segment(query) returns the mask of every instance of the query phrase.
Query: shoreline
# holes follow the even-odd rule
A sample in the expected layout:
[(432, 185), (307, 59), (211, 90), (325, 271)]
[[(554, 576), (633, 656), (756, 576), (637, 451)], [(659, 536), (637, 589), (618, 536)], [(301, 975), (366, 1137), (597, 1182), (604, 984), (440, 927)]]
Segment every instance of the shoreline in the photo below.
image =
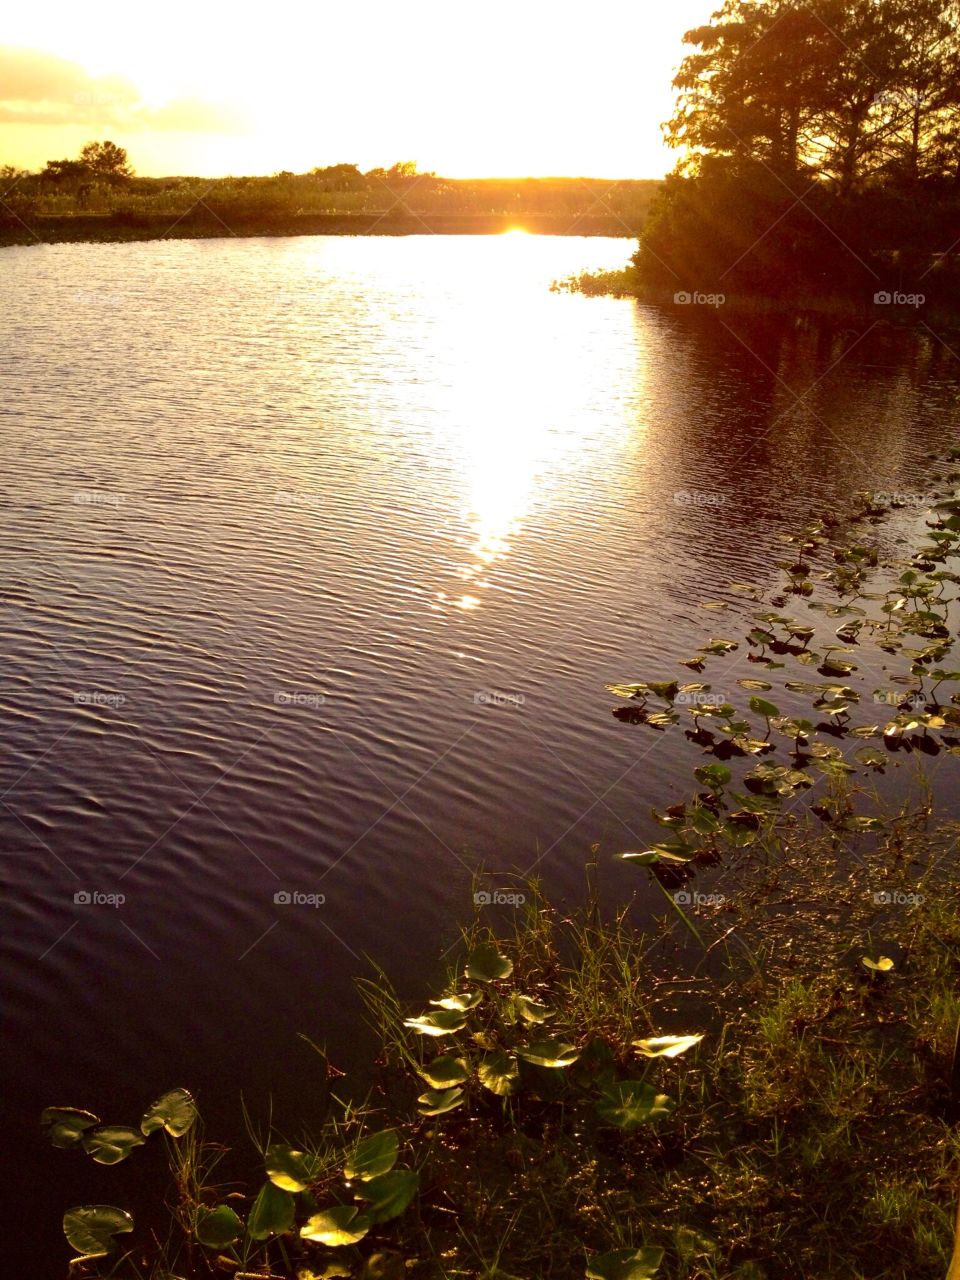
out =
[(254, 214), (232, 215), (228, 221), (205, 209), (194, 209), (185, 214), (169, 213), (56, 214), (36, 215), (28, 222), (0, 225), (0, 247), (30, 246), (35, 244), (128, 242), (165, 239), (185, 239), (279, 237), (336, 235), (493, 235), (515, 230), (541, 235), (607, 237), (638, 239), (641, 228), (632, 228), (621, 218), (612, 214), (521, 213), (443, 213), (387, 212), (296, 214), (280, 217)]

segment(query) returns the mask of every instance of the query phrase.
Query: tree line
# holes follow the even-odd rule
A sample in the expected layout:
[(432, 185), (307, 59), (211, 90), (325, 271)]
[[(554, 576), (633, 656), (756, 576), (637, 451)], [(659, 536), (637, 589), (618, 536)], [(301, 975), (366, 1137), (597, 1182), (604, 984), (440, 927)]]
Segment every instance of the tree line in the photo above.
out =
[(949, 252), (960, 238), (960, 0), (726, 0), (708, 23), (685, 33), (690, 49), (674, 80), (676, 109), (664, 128), (666, 141), (682, 154), (644, 236), (637, 264), (646, 276), (662, 283), (679, 274), (690, 288), (727, 284), (727, 291), (864, 286), (895, 273), (897, 284), (929, 268), (932, 255)]

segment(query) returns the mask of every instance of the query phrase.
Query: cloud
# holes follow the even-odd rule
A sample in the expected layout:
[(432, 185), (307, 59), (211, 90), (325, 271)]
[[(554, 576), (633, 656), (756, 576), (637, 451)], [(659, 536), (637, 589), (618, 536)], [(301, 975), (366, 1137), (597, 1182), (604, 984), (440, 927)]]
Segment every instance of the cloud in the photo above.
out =
[(43, 50), (0, 46), (0, 123), (27, 125), (80, 125), (131, 132), (174, 131), (205, 133), (241, 133), (246, 127), (237, 109), (198, 98), (178, 98), (157, 107), (146, 104), (133, 81), (119, 75), (92, 76), (79, 64)]

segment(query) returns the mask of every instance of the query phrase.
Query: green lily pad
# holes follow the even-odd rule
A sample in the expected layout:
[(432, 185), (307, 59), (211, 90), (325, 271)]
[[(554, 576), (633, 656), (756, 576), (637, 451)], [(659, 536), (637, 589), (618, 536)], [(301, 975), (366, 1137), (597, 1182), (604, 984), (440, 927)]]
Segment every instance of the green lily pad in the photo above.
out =
[(196, 1229), (197, 1240), (205, 1246), (216, 1249), (223, 1249), (236, 1242), (242, 1233), (243, 1227), (241, 1221), (235, 1211), (227, 1204), (220, 1204), (214, 1208), (200, 1211), (197, 1216)]
[(865, 968), (872, 972), (888, 972), (894, 969), (894, 962), (890, 957), (881, 956), (875, 961), (869, 957), (865, 956), (862, 959), (862, 963)]
[(668, 1036), (656, 1037), (633, 1041), (634, 1046), (646, 1057), (677, 1057), (701, 1042), (704, 1037), (702, 1033), (683, 1036)]
[(445, 1114), (459, 1107), (465, 1100), (464, 1090), (460, 1087), (453, 1087), (443, 1090), (430, 1090), (419, 1096), (417, 1100), (419, 1113), (425, 1116), (435, 1116)]
[(668, 1115), (673, 1109), (675, 1104), (668, 1096), (658, 1093), (654, 1087), (644, 1081), (629, 1080), (615, 1083), (604, 1090), (597, 1103), (597, 1112), (602, 1120), (621, 1129), (630, 1130)]
[(365, 1182), (389, 1172), (395, 1164), (398, 1157), (399, 1147), (399, 1135), (394, 1129), (375, 1132), (365, 1137), (358, 1143), (353, 1153), (345, 1164), (344, 1173), (348, 1179), (359, 1178)]
[(427, 1013), (414, 1018), (404, 1020), (404, 1025), (416, 1031), (420, 1034), (437, 1037), (458, 1032), (466, 1026), (467, 1020), (465, 1014), (456, 1010), (441, 1010), (434, 1013)]
[(356, 1243), (364, 1237), (370, 1229), (372, 1222), (368, 1214), (360, 1214), (355, 1206), (336, 1206), (313, 1215), (301, 1228), (300, 1234), (302, 1238), (317, 1242), (330, 1247), (339, 1247)]
[(269, 1179), (263, 1185), (248, 1215), (247, 1232), (252, 1239), (262, 1241), (274, 1235), (280, 1235), (290, 1230), (294, 1223), (295, 1211), (295, 1201), (292, 1193), (279, 1187)]
[(85, 1151), (98, 1163), (106, 1165), (116, 1164), (126, 1159), (134, 1148), (145, 1144), (145, 1139), (139, 1131), (127, 1126), (105, 1126), (83, 1134), (82, 1144)]
[(165, 1093), (149, 1107), (141, 1122), (141, 1132), (147, 1136), (157, 1130), (164, 1129), (172, 1136), (181, 1137), (187, 1133), (197, 1119), (197, 1108), (191, 1093), (185, 1089), (180, 1088)]
[(536, 1066), (556, 1069), (570, 1067), (579, 1058), (579, 1050), (571, 1043), (553, 1039), (537, 1042), (517, 1051), (519, 1057)]
[(418, 1069), (418, 1073), (433, 1089), (443, 1089), (462, 1084), (468, 1079), (468, 1072), (464, 1062), (450, 1055), (443, 1055), (434, 1059), (428, 1064)]
[(274, 1144), (267, 1148), (264, 1157), (267, 1175), (271, 1182), (279, 1188), (289, 1192), (301, 1192), (306, 1190), (316, 1175), (315, 1161), (313, 1157), (286, 1144)]
[(498, 1096), (511, 1096), (519, 1086), (519, 1072), (516, 1059), (503, 1051), (495, 1051), (484, 1058), (478, 1067), (478, 1078), (483, 1086)]
[(482, 994), (478, 991), (463, 993), (457, 993), (428, 1002), (433, 1006), (460, 1012), (466, 1012), (474, 1008), (481, 1002)]
[(468, 955), (465, 973), (469, 979), (485, 982), (491, 982), (509, 977), (513, 971), (513, 962), (506, 955), (502, 954), (494, 944), (485, 943), (478, 946)]
[(587, 1265), (586, 1274), (587, 1280), (652, 1280), (659, 1267), (665, 1252), (661, 1247), (645, 1246), (638, 1249), (620, 1249), (593, 1256)]
[(114, 1235), (131, 1232), (134, 1226), (133, 1220), (130, 1214), (121, 1209), (106, 1205), (86, 1205), (76, 1207), (65, 1213), (63, 1220), (63, 1230), (69, 1244), (79, 1254), (90, 1257), (102, 1257), (112, 1252), (115, 1247)]
[(554, 1011), (547, 1006), (525, 995), (517, 995), (516, 1000), (516, 1005), (521, 1017), (526, 1023), (539, 1024), (554, 1016)]
[(374, 1224), (382, 1223), (401, 1215), (416, 1196), (419, 1185), (419, 1175), (415, 1170), (403, 1169), (394, 1169), (364, 1184), (360, 1192), (364, 1199), (370, 1202), (367, 1212)]
[(40, 1123), (52, 1145), (63, 1150), (79, 1144), (85, 1131), (100, 1123), (99, 1117), (82, 1109), (67, 1107), (48, 1107), (41, 1112)]

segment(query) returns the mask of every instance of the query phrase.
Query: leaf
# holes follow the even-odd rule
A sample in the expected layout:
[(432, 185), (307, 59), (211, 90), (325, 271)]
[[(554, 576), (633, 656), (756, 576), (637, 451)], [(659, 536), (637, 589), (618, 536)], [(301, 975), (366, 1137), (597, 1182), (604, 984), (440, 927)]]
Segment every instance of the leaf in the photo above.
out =
[(338, 1247), (356, 1243), (367, 1234), (372, 1224), (368, 1214), (360, 1214), (355, 1206), (336, 1206), (311, 1216), (301, 1228), (300, 1237), (332, 1247)]
[(593, 1256), (588, 1263), (586, 1271), (587, 1280), (652, 1280), (664, 1256), (664, 1249), (652, 1246), (644, 1246), (639, 1249), (620, 1249)]
[(63, 1220), (63, 1230), (68, 1242), (77, 1253), (91, 1257), (103, 1257), (115, 1249), (114, 1235), (133, 1231), (134, 1223), (130, 1214), (121, 1209), (106, 1205), (86, 1205), (76, 1207), (65, 1213)]
[(433, 1006), (465, 1013), (477, 1006), (483, 997), (479, 991), (472, 992), (451, 994), (440, 999), (428, 1002)]
[(554, 1011), (544, 1004), (538, 1002), (532, 998), (525, 995), (517, 995), (516, 1004), (521, 1017), (526, 1023), (539, 1024), (554, 1016)]
[(719, 790), (730, 782), (732, 775), (731, 770), (720, 764), (711, 764), (694, 769), (694, 776), (702, 784), (715, 791)]
[(41, 1114), (40, 1122), (52, 1145), (57, 1148), (66, 1149), (79, 1144), (84, 1131), (100, 1123), (99, 1118), (92, 1113), (78, 1108), (56, 1106), (45, 1108)]
[(736, 681), (739, 686), (747, 690), (766, 691), (771, 690), (773, 686), (768, 682), (760, 679), (741, 678)]
[(364, 1184), (361, 1190), (362, 1197), (370, 1202), (369, 1214), (374, 1224), (385, 1222), (402, 1214), (416, 1196), (419, 1185), (419, 1176), (415, 1170), (403, 1169), (395, 1169)]
[(651, 1121), (664, 1117), (672, 1111), (675, 1104), (668, 1096), (658, 1093), (653, 1086), (644, 1081), (628, 1080), (608, 1086), (602, 1093), (597, 1103), (597, 1112), (602, 1120), (624, 1130), (631, 1130)]
[(430, 1090), (419, 1096), (417, 1100), (419, 1113), (426, 1116), (435, 1116), (445, 1114), (459, 1107), (465, 1100), (464, 1090), (460, 1087), (454, 1087), (442, 1090)]
[(490, 982), (509, 977), (513, 971), (513, 962), (506, 956), (502, 954), (494, 944), (486, 943), (476, 947), (468, 956), (465, 971), (467, 978), (477, 981)]
[(518, 1056), (534, 1065), (550, 1068), (565, 1068), (571, 1066), (579, 1056), (579, 1052), (574, 1045), (558, 1040), (545, 1040), (517, 1050)]
[(293, 1226), (295, 1214), (295, 1201), (292, 1193), (279, 1187), (269, 1179), (263, 1185), (250, 1211), (247, 1222), (247, 1233), (253, 1240), (262, 1241), (272, 1236), (285, 1233)]
[(882, 956), (875, 961), (865, 955), (861, 960), (864, 967), (873, 972), (887, 972), (894, 969), (894, 961), (888, 957)]
[(197, 1108), (191, 1093), (185, 1089), (180, 1088), (165, 1093), (151, 1105), (143, 1117), (140, 1128), (145, 1136), (161, 1128), (166, 1130), (171, 1136), (180, 1137), (187, 1133), (197, 1119)]
[(145, 1139), (139, 1131), (127, 1126), (105, 1126), (84, 1134), (82, 1142), (85, 1151), (98, 1163), (106, 1165), (114, 1165), (126, 1159), (134, 1148), (145, 1144)]
[(221, 1204), (212, 1209), (202, 1210), (197, 1215), (195, 1235), (200, 1243), (211, 1248), (222, 1249), (234, 1243), (240, 1236), (243, 1229), (241, 1221), (235, 1211), (227, 1204)]
[(418, 1074), (432, 1087), (436, 1089), (446, 1088), (464, 1083), (468, 1077), (468, 1072), (463, 1061), (450, 1055), (443, 1055), (434, 1059), (428, 1064), (418, 1069)]
[(265, 1166), (268, 1178), (280, 1189), (290, 1192), (301, 1192), (306, 1190), (316, 1175), (316, 1161), (310, 1156), (285, 1144), (273, 1144), (264, 1153)]
[(454, 1010), (442, 1010), (435, 1013), (427, 1013), (414, 1018), (404, 1020), (404, 1025), (423, 1035), (440, 1036), (458, 1032), (466, 1026), (467, 1019), (464, 1013)]
[(754, 713), (770, 719), (779, 715), (779, 709), (772, 703), (760, 697), (754, 696), (749, 699), (749, 706)]
[(483, 1086), (498, 1096), (511, 1096), (519, 1086), (519, 1072), (516, 1059), (502, 1051), (497, 1051), (486, 1056), (481, 1062), (478, 1069), (478, 1077)]
[(365, 1137), (358, 1143), (352, 1155), (346, 1162), (344, 1168), (345, 1177), (349, 1179), (359, 1178), (365, 1182), (389, 1172), (396, 1163), (399, 1149), (399, 1134), (394, 1130), (390, 1129), (376, 1132)]
[(704, 1038), (703, 1033), (683, 1036), (668, 1036), (649, 1038), (632, 1042), (645, 1057), (658, 1057), (663, 1056), (672, 1058), (678, 1056), (699, 1043)]

